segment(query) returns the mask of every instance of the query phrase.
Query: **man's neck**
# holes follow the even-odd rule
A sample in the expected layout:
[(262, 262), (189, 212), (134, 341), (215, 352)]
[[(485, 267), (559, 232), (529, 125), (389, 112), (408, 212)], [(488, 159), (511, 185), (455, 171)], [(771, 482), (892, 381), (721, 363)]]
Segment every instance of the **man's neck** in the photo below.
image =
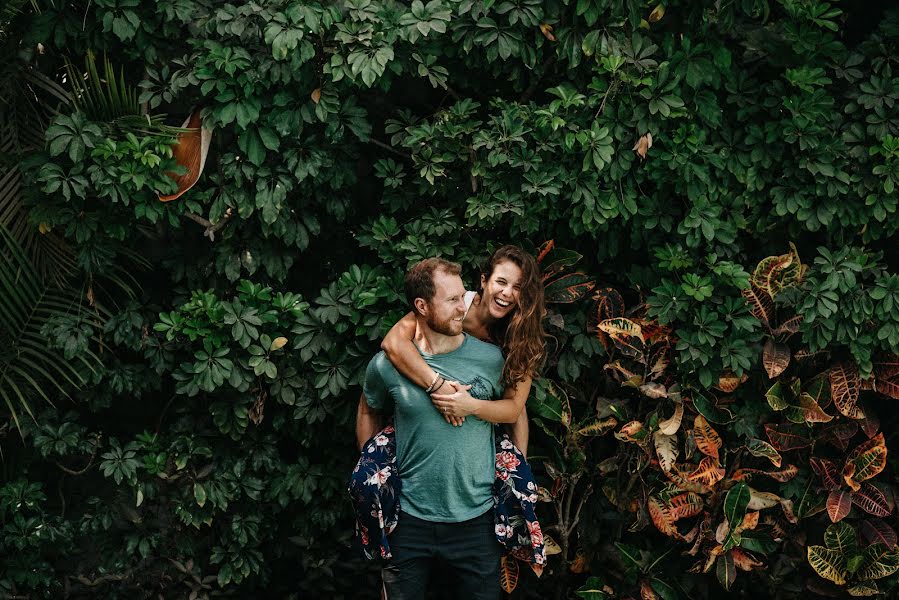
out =
[(422, 318), (416, 318), (416, 330), (414, 340), (415, 345), (423, 352), (427, 354), (442, 354), (450, 352), (459, 348), (464, 341), (464, 334), (449, 336), (436, 332), (429, 328)]

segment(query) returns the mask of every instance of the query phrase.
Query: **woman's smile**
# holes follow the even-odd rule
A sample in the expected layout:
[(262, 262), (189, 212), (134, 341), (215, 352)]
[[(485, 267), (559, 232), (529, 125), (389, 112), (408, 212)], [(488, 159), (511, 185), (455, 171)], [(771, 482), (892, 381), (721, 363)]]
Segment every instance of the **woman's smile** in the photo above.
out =
[(483, 292), (482, 300), (487, 302), (487, 309), (491, 317), (495, 319), (500, 319), (505, 317), (517, 306), (522, 274), (521, 268), (513, 262), (507, 260), (499, 262), (495, 265), (489, 279), (482, 280)]

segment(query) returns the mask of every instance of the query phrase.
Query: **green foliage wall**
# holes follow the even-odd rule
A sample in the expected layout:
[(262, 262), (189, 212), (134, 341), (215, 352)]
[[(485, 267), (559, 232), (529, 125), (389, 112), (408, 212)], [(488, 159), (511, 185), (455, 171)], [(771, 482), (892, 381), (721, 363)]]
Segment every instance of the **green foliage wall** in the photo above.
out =
[[(893, 399), (899, 395), (899, 281), (896, 244), (899, 167), (899, 11), (878, 4), (816, 1), (469, 0), (224, 3), (201, 0), (55, 2), (11, 3), (2, 16), (5, 72), (0, 202), (5, 254), (20, 261), (3, 271), (2, 395), (8, 420), (0, 428), (0, 593), (17, 597), (376, 597), (376, 570), (353, 557), (344, 481), (355, 459), (353, 424), (363, 366), (403, 308), (400, 279), (408, 264), (435, 253), (460, 261), (472, 286), (489, 248), (508, 241), (536, 250), (546, 239), (581, 256), (574, 268), (596, 283), (596, 292), (552, 307), (547, 318), (551, 356), (531, 395), (532, 458), (544, 489), (541, 517), (559, 548), (541, 582), (522, 573), (515, 596), (711, 598), (729, 591), (782, 597), (892, 591), (897, 579)], [(175, 127), (197, 106), (214, 138), (199, 183), (176, 201), (161, 203), (156, 195), (173, 191)], [(110, 60), (108, 73), (88, 59), (91, 51)]]

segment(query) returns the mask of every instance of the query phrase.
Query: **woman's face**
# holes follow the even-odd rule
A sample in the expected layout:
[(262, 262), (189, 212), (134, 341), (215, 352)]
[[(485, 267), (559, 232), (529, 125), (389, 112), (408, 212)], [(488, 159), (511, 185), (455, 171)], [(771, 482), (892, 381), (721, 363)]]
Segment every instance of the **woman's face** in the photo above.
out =
[(498, 320), (512, 312), (518, 304), (522, 277), (522, 270), (518, 265), (508, 260), (503, 260), (495, 265), (489, 279), (485, 279), (482, 274), (482, 285), (483, 291), (481, 302), (486, 304), (490, 316)]

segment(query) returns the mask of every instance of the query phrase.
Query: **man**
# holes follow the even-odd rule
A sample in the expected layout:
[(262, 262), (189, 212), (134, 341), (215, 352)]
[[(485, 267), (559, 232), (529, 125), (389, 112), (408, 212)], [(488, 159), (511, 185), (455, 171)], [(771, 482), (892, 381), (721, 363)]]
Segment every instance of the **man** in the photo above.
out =
[[(400, 501), (402, 515), (389, 540), (393, 556), (381, 572), (388, 600), (410, 600), (423, 598), (434, 567), (442, 562), (453, 571), (452, 581), (458, 586), (454, 598), (499, 599), (500, 546), (495, 537), (492, 492), (495, 477), (493, 425), (473, 416), (454, 428), (434, 408), (426, 392), (399, 374), (382, 351), (368, 365), (357, 417), (357, 437), (360, 447), (383, 426), (383, 413), (394, 412), (398, 467), (402, 482)], [(414, 264), (405, 277), (405, 291), (417, 321), (415, 342), (426, 361), (444, 378), (470, 385), (469, 393), (480, 399), (499, 398), (502, 393), (500, 378), (504, 361), (499, 348), (463, 333), (462, 322), (466, 309), (459, 265), (433, 257)]]

